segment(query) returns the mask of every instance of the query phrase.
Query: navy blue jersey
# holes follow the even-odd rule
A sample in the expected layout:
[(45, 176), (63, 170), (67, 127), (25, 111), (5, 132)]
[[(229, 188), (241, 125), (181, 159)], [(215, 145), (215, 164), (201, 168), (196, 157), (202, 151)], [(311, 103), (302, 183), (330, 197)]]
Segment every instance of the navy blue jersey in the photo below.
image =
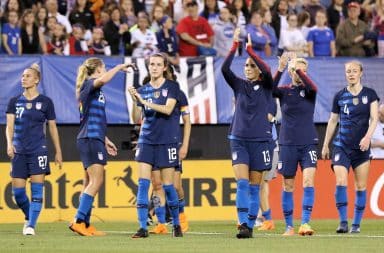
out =
[(272, 78), (269, 67), (254, 53), (251, 47), (248, 47), (247, 50), (250, 56), (255, 62), (261, 71), (261, 78), (256, 81), (250, 81), (240, 78), (233, 73), (230, 68), (238, 43), (235, 42), (222, 66), (222, 72), (225, 79), (234, 92), (235, 100), (235, 111), (230, 128), (229, 139), (245, 140), (252, 141), (267, 141), (271, 139), (271, 126), (266, 115), (270, 112), (269, 105), (272, 94)]
[(303, 84), (298, 86), (291, 85), (279, 87), (277, 87), (281, 77), (282, 73), (278, 71), (274, 79), (274, 90), (273, 92), (274, 96), (279, 97), (282, 115), (281, 124), (279, 135), (279, 145), (303, 145), (318, 144), (318, 138), (313, 119), (316, 98), (317, 88), (315, 85), (303, 71), (297, 70), (296, 72), (302, 80)]
[[(180, 126), (179, 122), (180, 118), (180, 113), (177, 109), (177, 103), (174, 109), (170, 115), (168, 115), (158, 112), (142, 105), (144, 118), (138, 141), (138, 143), (155, 144), (163, 144), (178, 143), (180, 138)], [(137, 91), (143, 99), (153, 104), (164, 105), (166, 104), (167, 99), (171, 98), (178, 101), (180, 89), (178, 83), (170, 80), (165, 80), (163, 84), (159, 88), (155, 88), (148, 83), (139, 88)]]
[(364, 86), (357, 96), (352, 95), (346, 88), (344, 88), (336, 94), (333, 101), (332, 112), (338, 114), (339, 114), (339, 127), (338, 132), (334, 140), (333, 144), (337, 146), (353, 149), (360, 149), (359, 144), (361, 140), (365, 135), (369, 128), (370, 110), (370, 104), (375, 101), (379, 100), (375, 90)]
[(6, 113), (15, 115), (13, 142), (17, 154), (33, 154), (47, 149), (46, 142), (45, 126), (47, 120), (55, 120), (56, 117), (52, 100), (48, 97), (40, 94), (32, 100), (29, 100), (22, 95), (17, 96), (11, 99), (9, 102)]
[(100, 139), (104, 144), (106, 134), (107, 122), (105, 110), (106, 100), (105, 102), (105, 97), (101, 89), (102, 88), (94, 88), (94, 79), (90, 79), (85, 81), (81, 88), (80, 92), (79, 101), (80, 123), (80, 129), (78, 134), (77, 139), (87, 138)]

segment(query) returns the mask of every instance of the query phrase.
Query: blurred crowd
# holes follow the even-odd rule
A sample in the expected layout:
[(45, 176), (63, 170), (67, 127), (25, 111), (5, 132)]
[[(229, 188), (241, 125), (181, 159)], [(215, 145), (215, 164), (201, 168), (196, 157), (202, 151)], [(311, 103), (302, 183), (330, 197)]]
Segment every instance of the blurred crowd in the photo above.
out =
[[(226, 56), (231, 47), (234, 30), (240, 28), (243, 42), (250, 33), (253, 49), (263, 57), (276, 56), (284, 51), (295, 52), (299, 57), (334, 56), (352, 56), (356, 57), (373, 56), (384, 57), (384, 0), (364, 0), (359, 1), (337, 0), (154, 0), (0, 0), (1, 54), (15, 55), (34, 54), (75, 55), (123, 55), (135, 57), (146, 57), (155, 52), (164, 52), (172, 63), (177, 65), (181, 56)], [(241, 45), (237, 54), (243, 54)]]

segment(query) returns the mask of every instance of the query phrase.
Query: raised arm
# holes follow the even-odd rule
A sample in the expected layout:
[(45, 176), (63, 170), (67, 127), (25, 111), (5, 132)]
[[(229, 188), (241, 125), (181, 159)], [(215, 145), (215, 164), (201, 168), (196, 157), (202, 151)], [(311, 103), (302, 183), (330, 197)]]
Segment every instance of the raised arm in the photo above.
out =
[(233, 44), (228, 55), (225, 59), (222, 66), (222, 72), (225, 79), (227, 83), (232, 89), (236, 89), (236, 85), (239, 83), (236, 81), (238, 78), (233, 72), (230, 68), (230, 66), (233, 60), (236, 51), (239, 44), (240, 28), (236, 28), (234, 32), (233, 40)]
[(273, 96), (276, 97), (280, 97), (282, 96), (282, 92), (281, 91), (278, 87), (280, 81), (283, 74), (288, 63), (289, 56), (293, 54), (292, 53), (284, 52), (279, 58), (278, 56), (279, 61), (278, 62), (278, 68), (273, 78)]
[(95, 88), (98, 88), (102, 86), (108, 82), (115, 76), (117, 72), (121, 70), (127, 72), (129, 68), (132, 68), (134, 71), (136, 68), (137, 67), (133, 64), (129, 63), (125, 63), (123, 64), (119, 64), (105, 73), (100, 77), (96, 79), (95, 78), (94, 84), (93, 82)]

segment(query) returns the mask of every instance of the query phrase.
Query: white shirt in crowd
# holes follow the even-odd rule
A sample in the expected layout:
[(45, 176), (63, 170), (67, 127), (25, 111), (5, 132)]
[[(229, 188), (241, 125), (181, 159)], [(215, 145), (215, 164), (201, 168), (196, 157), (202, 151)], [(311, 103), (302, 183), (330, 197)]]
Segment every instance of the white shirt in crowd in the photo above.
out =
[[(375, 130), (372, 137), (372, 142), (384, 142), (384, 123), (379, 121)], [(377, 147), (375, 148), (371, 148), (371, 157), (374, 159), (384, 159), (384, 148), (381, 148)]]

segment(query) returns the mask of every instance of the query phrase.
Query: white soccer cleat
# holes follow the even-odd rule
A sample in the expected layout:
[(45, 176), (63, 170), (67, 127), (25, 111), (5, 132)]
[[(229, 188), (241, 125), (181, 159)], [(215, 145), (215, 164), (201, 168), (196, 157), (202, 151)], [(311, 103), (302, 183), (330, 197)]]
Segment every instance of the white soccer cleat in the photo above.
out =
[(27, 227), (25, 230), (25, 235), (33, 235), (34, 236), (35, 235), (35, 231), (34, 228), (30, 227)]
[(26, 235), (26, 230), (28, 226), (28, 221), (25, 221), (24, 225), (23, 226), (23, 230), (22, 231), (23, 235)]

